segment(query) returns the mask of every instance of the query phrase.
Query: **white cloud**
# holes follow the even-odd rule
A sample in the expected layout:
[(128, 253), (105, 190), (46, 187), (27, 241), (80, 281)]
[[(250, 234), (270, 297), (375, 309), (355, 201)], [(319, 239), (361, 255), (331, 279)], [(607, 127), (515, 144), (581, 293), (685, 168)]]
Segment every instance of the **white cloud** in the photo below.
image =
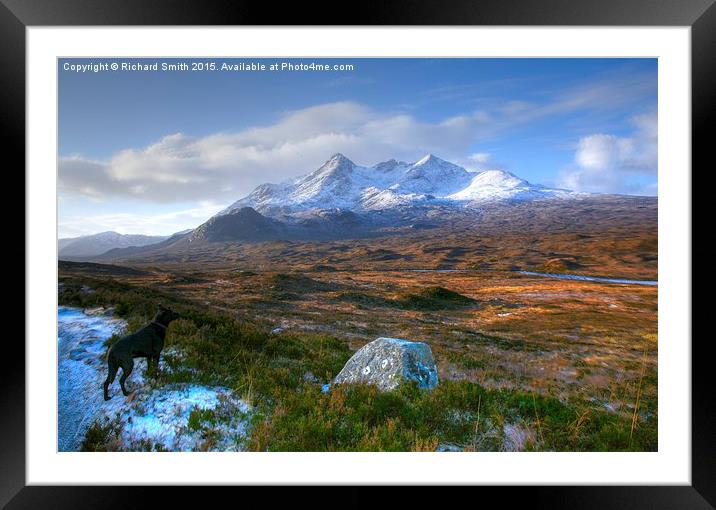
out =
[(464, 158), (457, 158), (452, 161), (470, 171), (475, 172), (485, 171), (484, 170), (502, 167), (492, 160), (491, 154), (484, 152), (480, 152), (471, 154)]
[[(623, 137), (607, 134), (593, 134), (580, 139), (575, 150), (575, 166), (562, 174), (559, 185), (565, 188), (581, 191), (611, 193), (646, 194), (651, 195), (656, 194), (656, 177), (658, 165), (657, 136), (658, 121), (656, 112), (635, 117), (632, 121), (634, 130), (631, 136)], [(639, 183), (646, 178), (654, 180), (646, 185)]]
[(372, 164), (391, 158), (414, 160), (429, 152), (435, 152), (446, 158), (457, 158), (466, 152), (487, 117), (481, 112), (447, 118), (436, 123), (422, 122), (406, 114), (382, 114), (351, 101), (321, 105), (287, 113), (273, 125), (248, 129), (234, 133), (219, 133), (197, 139), (180, 133), (166, 136), (145, 148), (121, 150), (106, 161), (89, 160), (76, 155), (60, 158), (59, 186), (61, 191), (92, 197), (130, 197), (155, 202), (170, 202), (186, 200), (235, 200), (263, 182), (279, 182), (314, 170), (335, 152), (342, 152), (360, 164)]
[(217, 204), (213, 202), (201, 202), (195, 207), (165, 213), (153, 214), (127, 213), (99, 214), (76, 216), (62, 216), (58, 225), (59, 237), (72, 237), (91, 234), (106, 231), (114, 231), (123, 234), (167, 235), (190, 228), (194, 228), (224, 208), (228, 204)]
[(490, 154), (488, 153), (475, 153), (468, 156), (468, 159), (476, 164), (484, 164), (488, 162), (490, 158)]

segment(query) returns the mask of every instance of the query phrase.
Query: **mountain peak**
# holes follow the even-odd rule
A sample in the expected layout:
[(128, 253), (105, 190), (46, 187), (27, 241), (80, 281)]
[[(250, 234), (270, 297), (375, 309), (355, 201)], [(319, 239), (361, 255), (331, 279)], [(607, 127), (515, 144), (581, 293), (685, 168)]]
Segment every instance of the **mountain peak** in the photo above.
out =
[(310, 175), (322, 175), (338, 173), (343, 173), (340, 171), (350, 171), (356, 166), (352, 161), (340, 153), (337, 153), (332, 156), (317, 170)]
[(445, 161), (440, 158), (439, 158), (431, 153), (428, 153), (414, 164), (416, 166), (424, 165), (430, 163), (444, 163)]
[(484, 183), (508, 183), (511, 185), (523, 184), (524, 185), (530, 185), (530, 183), (508, 171), (500, 169), (489, 169), (476, 173), (476, 179)]
[(189, 238), (189, 242), (202, 241), (211, 241), (209, 242), (244, 240), (254, 241), (274, 239), (278, 235), (284, 234), (285, 228), (280, 222), (264, 216), (251, 207), (241, 207), (222, 215), (216, 215), (195, 229)]
[(341, 153), (334, 153), (326, 162), (326, 164), (331, 163), (343, 164), (347, 164), (354, 165), (354, 163), (344, 155)]

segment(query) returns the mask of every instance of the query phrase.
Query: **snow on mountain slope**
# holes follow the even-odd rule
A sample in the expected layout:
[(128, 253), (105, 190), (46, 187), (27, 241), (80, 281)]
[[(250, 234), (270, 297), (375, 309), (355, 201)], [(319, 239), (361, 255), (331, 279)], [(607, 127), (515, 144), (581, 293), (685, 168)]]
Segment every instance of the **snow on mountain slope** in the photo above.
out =
[(500, 170), (488, 170), (475, 175), (468, 186), (457, 192), (447, 196), (448, 199), (459, 201), (484, 202), (483, 201), (516, 199), (523, 200), (566, 196), (572, 193), (566, 190), (552, 189), (539, 185), (534, 185), (508, 172)]
[(411, 205), (416, 205), (435, 198), (431, 195), (414, 193), (400, 193), (393, 189), (386, 189), (382, 190), (374, 187), (371, 187), (364, 190), (360, 203), (361, 208), (368, 211), (372, 211), (395, 208), (400, 206)]
[(402, 192), (429, 194), (441, 197), (456, 192), (469, 184), (472, 175), (465, 169), (429, 154), (415, 163), (400, 171), (394, 190)]
[(263, 184), (247, 195), (218, 214), (222, 215), (241, 207), (251, 207), (264, 214), (271, 215), (278, 212), (292, 213), (315, 209), (343, 209), (370, 211), (422, 204), (437, 200), (441, 203), (459, 205), (498, 200), (518, 200), (562, 197), (572, 193), (565, 190), (555, 190), (532, 184), (505, 171), (491, 170), (476, 174), (430, 154), (413, 163), (391, 160), (379, 163), (371, 167), (358, 166), (342, 154), (335, 154), (318, 169), (292, 181), (279, 184)]
[(288, 194), (288, 200), (290, 204), (302, 204), (319, 206), (325, 208), (345, 207), (350, 208), (354, 203), (362, 185), (362, 181), (359, 168), (352, 161), (340, 154), (336, 154), (317, 170), (296, 182), (295, 186)]

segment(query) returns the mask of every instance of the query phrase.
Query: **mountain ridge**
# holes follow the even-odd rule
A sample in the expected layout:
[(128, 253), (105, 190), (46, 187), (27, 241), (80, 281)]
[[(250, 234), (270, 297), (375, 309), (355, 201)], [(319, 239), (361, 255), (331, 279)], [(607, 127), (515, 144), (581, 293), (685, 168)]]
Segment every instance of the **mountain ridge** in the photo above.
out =
[(458, 206), (469, 206), (496, 200), (526, 200), (571, 197), (585, 195), (571, 191), (533, 184), (507, 171), (495, 169), (478, 172), (471, 172), (460, 166), (430, 154), (412, 163), (392, 159), (367, 167), (358, 165), (342, 154), (337, 152), (316, 170), (292, 180), (279, 183), (264, 183), (217, 214), (222, 215), (243, 207), (250, 207), (264, 215), (276, 216), (316, 209), (347, 209), (357, 212), (365, 212), (430, 203)]
[[(540, 214), (539, 209), (554, 211), (584, 210), (583, 218), (588, 218), (592, 206), (608, 215), (614, 204), (626, 204), (630, 207), (639, 207), (638, 197), (581, 193), (533, 184), (509, 172), (495, 169), (475, 173), (430, 154), (412, 163), (392, 159), (367, 167), (359, 166), (342, 154), (336, 153), (318, 168), (307, 174), (282, 183), (265, 183), (193, 229), (176, 234), (160, 242), (142, 247), (116, 248), (98, 256), (96, 260), (146, 259), (165, 260), (211, 252), (213, 245), (247, 244), (277, 241), (285, 242), (324, 241), (417, 235), (431, 237), (433, 233), (486, 228), (485, 214), (490, 213), (490, 228), (501, 225), (508, 230), (517, 206), (521, 209), (519, 222), (527, 224)], [(557, 225), (565, 213), (560, 212), (543, 219)]]

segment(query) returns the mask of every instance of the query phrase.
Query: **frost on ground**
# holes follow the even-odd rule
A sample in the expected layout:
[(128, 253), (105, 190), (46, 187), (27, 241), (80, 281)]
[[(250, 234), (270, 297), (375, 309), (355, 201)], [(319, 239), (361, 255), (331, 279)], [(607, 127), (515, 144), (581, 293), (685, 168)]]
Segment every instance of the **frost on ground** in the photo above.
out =
[(113, 334), (122, 330), (125, 326), (123, 321), (96, 315), (86, 315), (79, 309), (59, 307), (58, 315), (58, 451), (75, 451), (79, 449), (87, 429), (92, 423), (103, 401), (101, 390), (103, 375), (101, 370), (106, 349), (102, 343)]
[(118, 432), (119, 448), (123, 450), (142, 450), (146, 449), (176, 451), (240, 451), (246, 437), (250, 406), (234, 396), (229, 389), (217, 387), (212, 388), (191, 384), (177, 384), (169, 387), (151, 388), (144, 387), (137, 390), (133, 398), (115, 397), (102, 407), (98, 423), (102, 425), (110, 425)]
[(503, 446), (505, 451), (523, 451), (530, 445), (534, 445), (536, 442), (536, 438), (533, 431), (525, 426), (524, 424), (514, 423), (508, 423), (503, 426), (504, 442)]
[[(135, 359), (135, 368), (128, 380), (128, 390), (135, 392), (126, 398), (121, 393), (117, 379), (110, 388), (111, 400), (104, 402), (101, 389), (106, 373), (104, 341), (115, 333), (121, 333), (126, 323), (93, 310), (90, 314), (74, 308), (60, 307), (58, 311), (58, 451), (79, 451), (87, 429), (95, 422), (104, 425), (111, 424), (118, 437), (117, 449), (130, 450), (151, 448), (178, 451), (207, 450), (239, 450), (247, 434), (250, 408), (227, 388), (187, 384), (153, 387), (145, 377), (146, 363), (141, 359)], [(159, 368), (164, 371), (171, 370), (162, 361)], [(180, 355), (167, 350), (167, 354)]]

